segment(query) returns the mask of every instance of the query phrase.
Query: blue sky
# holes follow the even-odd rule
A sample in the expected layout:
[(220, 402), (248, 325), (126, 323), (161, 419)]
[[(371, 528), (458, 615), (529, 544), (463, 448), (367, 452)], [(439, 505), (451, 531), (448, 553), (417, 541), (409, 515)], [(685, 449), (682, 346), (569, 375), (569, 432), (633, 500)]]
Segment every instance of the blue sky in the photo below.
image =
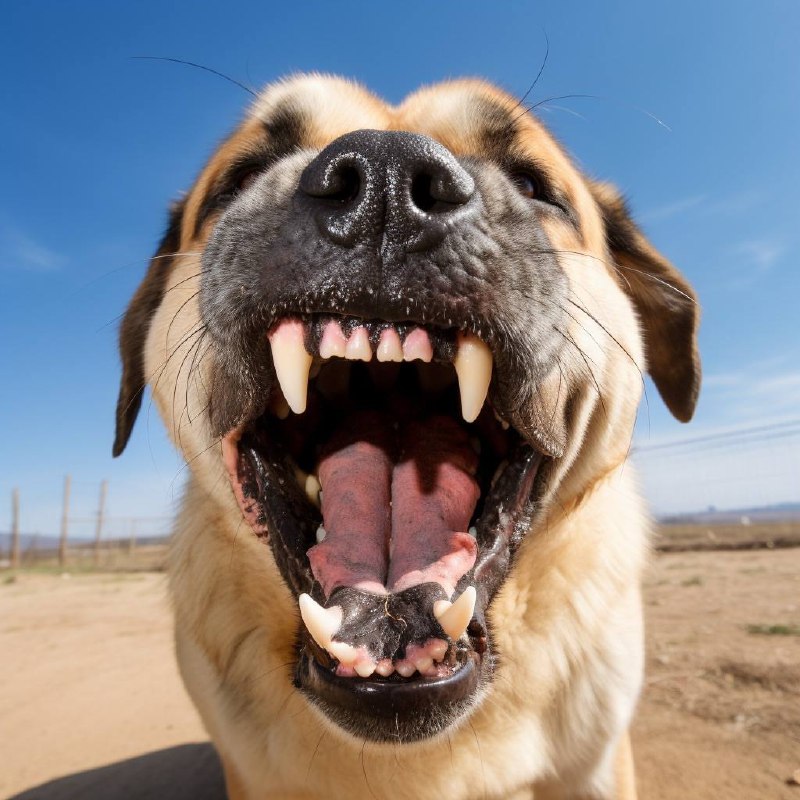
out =
[[(0, 392), (0, 531), (10, 515), (9, 489), (20, 486), (24, 531), (56, 530), (63, 474), (73, 474), (75, 515), (89, 516), (102, 478), (110, 479), (109, 512), (113, 519), (168, 514), (185, 475), (146, 403), (128, 450), (117, 462), (110, 458), (117, 379), (116, 324), (162, 232), (165, 204), (183, 190), (249, 101), (245, 92), (212, 75), (178, 65), (131, 59), (141, 54), (197, 61), (257, 87), (291, 71), (320, 69), (357, 78), (393, 102), (422, 83), (457, 75), (483, 75), (520, 94), (537, 74), (548, 35), (551, 55), (533, 98), (580, 93), (604, 98), (555, 100), (540, 113), (588, 173), (617, 182), (653, 241), (690, 277), (705, 308), (701, 338), (706, 380), (695, 423), (686, 429), (670, 419), (652, 387), (637, 438), (639, 446), (800, 416), (800, 353), (798, 241), (800, 106), (798, 102), (800, 5), (795, 2), (628, 2), (427, 3), (103, 2), (3, 2), (0, 30), (0, 365), (3, 377)], [(761, 471), (743, 473), (744, 449), (684, 459), (676, 465), (642, 451), (645, 490), (657, 509), (800, 499), (798, 444), (796, 437), (767, 446)]]

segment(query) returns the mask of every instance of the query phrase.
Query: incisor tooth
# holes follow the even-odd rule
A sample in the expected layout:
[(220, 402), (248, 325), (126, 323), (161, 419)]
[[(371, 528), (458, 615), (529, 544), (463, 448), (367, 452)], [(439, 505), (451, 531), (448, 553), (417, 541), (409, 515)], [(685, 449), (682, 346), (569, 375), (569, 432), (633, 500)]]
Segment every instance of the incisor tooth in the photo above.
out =
[(441, 661), (447, 653), (448, 647), (448, 642), (441, 640), (432, 640), (434, 641), (428, 645), (428, 652), (431, 658), (435, 661)]
[(414, 674), (416, 670), (415, 666), (411, 662), (403, 660), (397, 663), (395, 668), (398, 674), (405, 678), (407, 678)]
[(487, 344), (472, 334), (459, 335), (458, 348), (453, 364), (458, 378), (461, 400), (462, 416), (466, 422), (473, 422), (479, 415), (487, 395), (492, 374), (493, 356)]
[(372, 357), (372, 352), (367, 331), (364, 327), (357, 327), (351, 334), (347, 342), (345, 354), (345, 358), (349, 360), (355, 360), (370, 361)]
[(384, 677), (388, 677), (390, 675), (394, 672), (394, 666), (391, 659), (381, 659), (377, 664), (375, 670), (378, 674)]
[(306, 410), (309, 371), (312, 363), (312, 356), (305, 350), (303, 322), (288, 320), (280, 324), (269, 337), (275, 371), (286, 401), (293, 412), (300, 414)]
[(437, 601), (433, 606), (434, 615), (442, 628), (452, 640), (457, 640), (465, 632), (473, 614), (476, 600), (476, 589), (472, 586), (468, 586), (459, 598), (451, 604), (446, 601)]
[(430, 669), (433, 664), (433, 659), (429, 656), (424, 656), (417, 658), (414, 664), (417, 670), (421, 673), (423, 673)]
[(365, 678), (370, 677), (376, 670), (376, 663), (371, 659), (367, 658), (357, 660), (354, 666), (355, 671), (360, 677)]
[(334, 606), (330, 608), (324, 608), (314, 601), (310, 595), (304, 593), (299, 596), (299, 606), (302, 619), (309, 633), (318, 645), (331, 652), (333, 636), (340, 627), (342, 619), (342, 607)]

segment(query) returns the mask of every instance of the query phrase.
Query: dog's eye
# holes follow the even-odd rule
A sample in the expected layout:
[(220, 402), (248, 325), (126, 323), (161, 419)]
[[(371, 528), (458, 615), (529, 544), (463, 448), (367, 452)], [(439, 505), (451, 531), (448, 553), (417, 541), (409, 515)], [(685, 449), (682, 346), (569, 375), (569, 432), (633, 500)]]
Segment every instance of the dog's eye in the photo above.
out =
[(536, 199), (541, 195), (539, 181), (527, 172), (518, 171), (511, 174), (511, 178), (520, 193), (524, 196), (530, 199)]

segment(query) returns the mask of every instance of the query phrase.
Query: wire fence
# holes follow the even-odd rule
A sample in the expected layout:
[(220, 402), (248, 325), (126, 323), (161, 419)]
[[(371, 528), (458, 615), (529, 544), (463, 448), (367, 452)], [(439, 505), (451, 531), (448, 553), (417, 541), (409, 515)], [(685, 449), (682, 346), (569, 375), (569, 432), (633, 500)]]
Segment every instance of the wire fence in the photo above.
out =
[(704, 541), (708, 547), (781, 546), (800, 545), (800, 418), (637, 447), (632, 456), (641, 477), (644, 491), (660, 524), (661, 541), (675, 544), (693, 542), (699, 547)]
[(11, 525), (7, 532), (0, 531), (0, 568), (26, 568), (81, 569), (86, 568), (124, 570), (162, 568), (166, 554), (166, 545), (171, 523), (170, 517), (159, 516), (113, 517), (106, 513), (108, 481), (100, 482), (97, 507), (94, 513), (84, 516), (72, 512), (72, 477), (68, 475), (64, 478), (59, 530), (58, 534), (21, 531), (20, 526), (20, 491), (16, 488), (12, 490), (11, 505)]

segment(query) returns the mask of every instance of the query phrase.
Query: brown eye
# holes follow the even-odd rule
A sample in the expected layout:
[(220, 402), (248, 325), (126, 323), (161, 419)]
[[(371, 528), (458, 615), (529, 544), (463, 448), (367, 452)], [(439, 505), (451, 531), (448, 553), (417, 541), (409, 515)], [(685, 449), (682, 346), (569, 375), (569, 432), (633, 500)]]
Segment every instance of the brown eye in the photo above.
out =
[(537, 180), (527, 172), (516, 172), (511, 174), (511, 178), (520, 193), (524, 196), (530, 199), (536, 199), (540, 194), (540, 188)]
[(239, 179), (237, 186), (238, 190), (243, 191), (249, 188), (256, 180), (260, 174), (258, 170), (253, 170), (246, 173)]

